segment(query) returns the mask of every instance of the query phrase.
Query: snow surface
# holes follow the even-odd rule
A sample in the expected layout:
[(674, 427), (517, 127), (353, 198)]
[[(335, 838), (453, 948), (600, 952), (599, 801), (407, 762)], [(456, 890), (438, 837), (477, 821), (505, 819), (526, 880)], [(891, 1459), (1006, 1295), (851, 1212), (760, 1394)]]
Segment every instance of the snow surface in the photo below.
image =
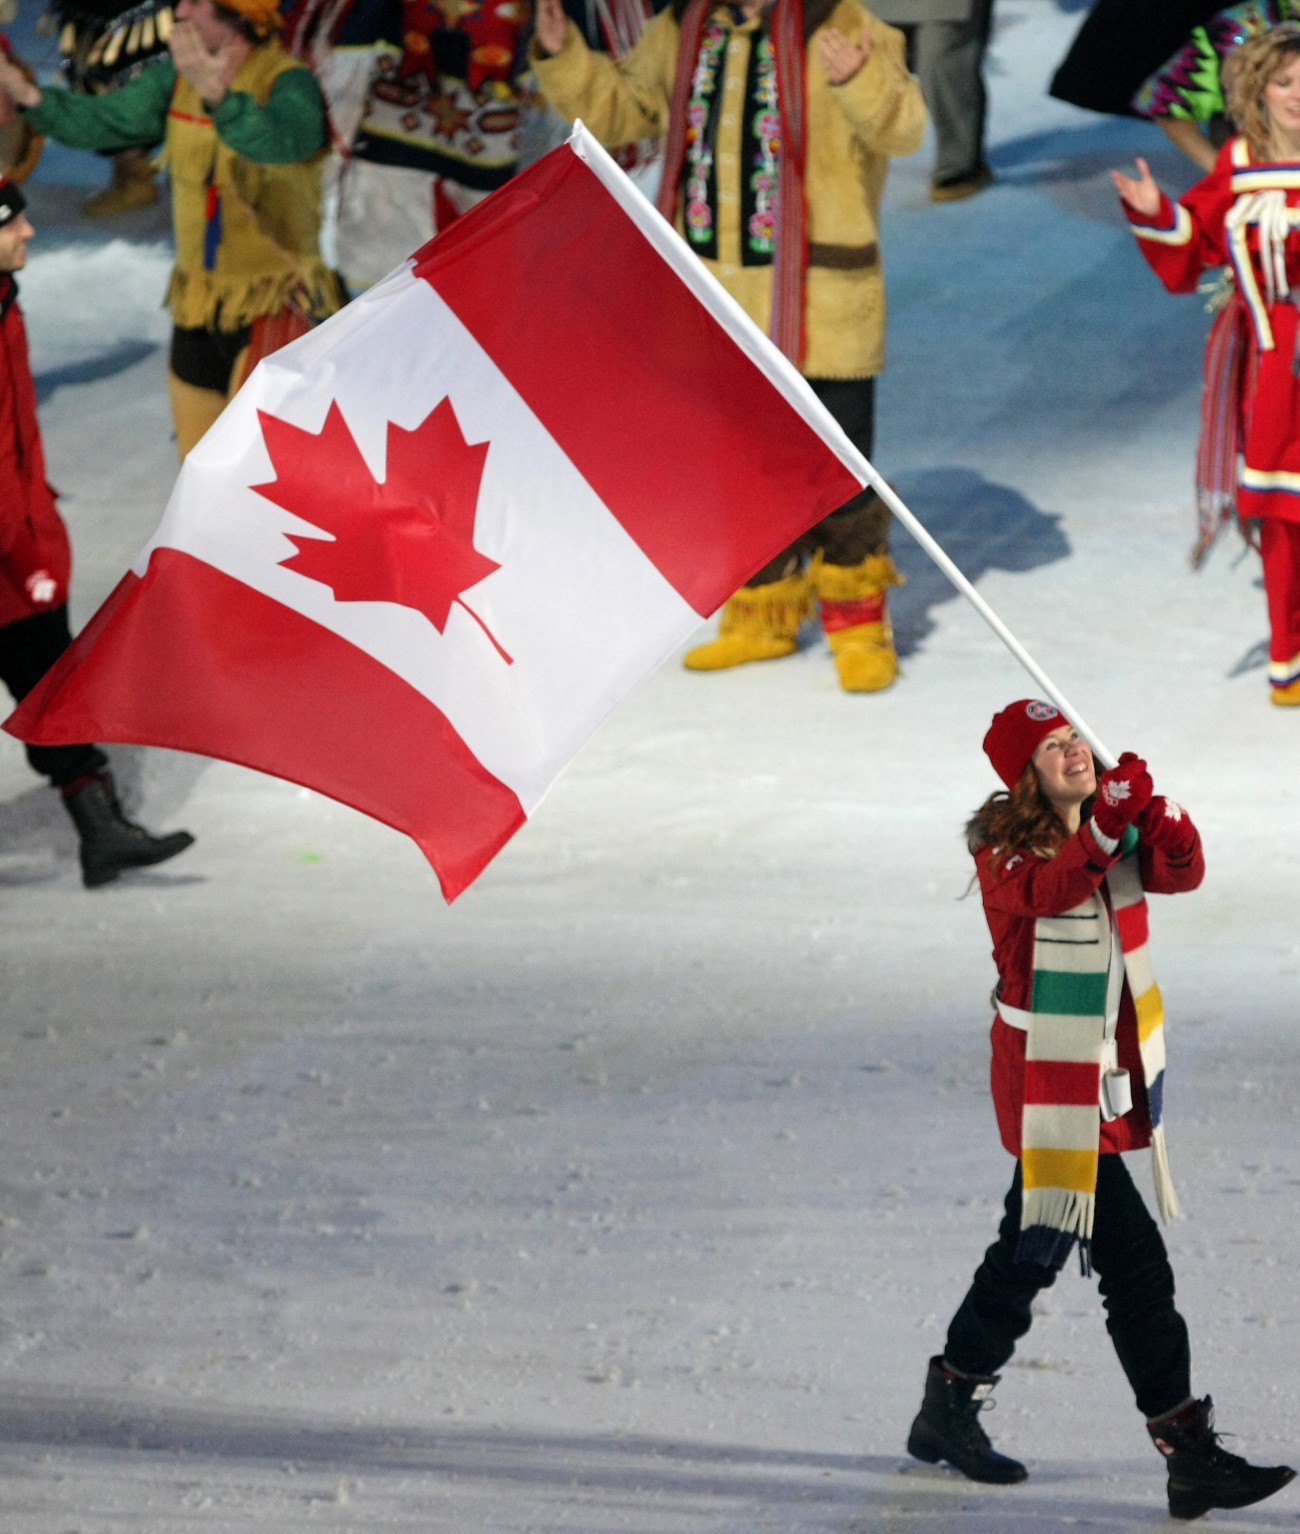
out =
[[(119, 776), (151, 827), (189, 826), (199, 843), (185, 858), (92, 895), (79, 887), (71, 828), (8, 736), (0, 740), (0, 834), (5, 1062), (0, 1078), (0, 1528), (20, 1534), (426, 1530), (674, 1534), (1016, 1534), (1081, 1527), (1110, 1534), (1164, 1523), (1163, 1476), (1109, 1347), (1094, 1285), (1063, 1274), (998, 1391), (993, 1438), (1031, 1466), (1025, 1486), (981, 1489), (903, 1454), (926, 1363), (994, 1227), (1011, 1164), (998, 1145), (985, 1085), (991, 961), (959, 827), (994, 783), (978, 745), (992, 711), (1028, 687), (1001, 645), (901, 534), (908, 584), (894, 600), (906, 674), (888, 695), (845, 697), (820, 642), (784, 662), (711, 677), (667, 666), (625, 704), (480, 882), (449, 910), (414, 845), (350, 811), (283, 783), (198, 758), (115, 748)], [(1211, 873), (1202, 892), (1154, 907), (1155, 949), (1170, 1019), (1169, 1147), (1188, 1217), (1169, 1233), (1197, 1371), (1236, 1447), (1267, 1463), (1300, 1453), (1296, 848), (1297, 719), (1266, 703), (1264, 607), (1255, 560), (1226, 543), (1197, 577), (1186, 569), (1203, 311), (1162, 293), (1120, 224), (1105, 170), (1145, 151), (1168, 186), (1189, 178), (1147, 126), (1092, 117), (1046, 99), (1042, 89), (1080, 17), (1039, 0), (1002, 0), (992, 64), (994, 189), (942, 209), (927, 201), (928, 150), (894, 171), (884, 223), (892, 307), (891, 362), (880, 392), (879, 464), (1111, 748), (1139, 747), (1204, 828)], [(50, 464), (78, 550), (74, 612), (83, 623), (153, 530), (175, 471), (164, 392), (166, 223), (156, 211), (97, 226), (75, 212), (104, 163), (53, 148), (31, 190), (40, 237), (24, 286)], [(1296, 1528), (1295, 1488), (1215, 1528)]]

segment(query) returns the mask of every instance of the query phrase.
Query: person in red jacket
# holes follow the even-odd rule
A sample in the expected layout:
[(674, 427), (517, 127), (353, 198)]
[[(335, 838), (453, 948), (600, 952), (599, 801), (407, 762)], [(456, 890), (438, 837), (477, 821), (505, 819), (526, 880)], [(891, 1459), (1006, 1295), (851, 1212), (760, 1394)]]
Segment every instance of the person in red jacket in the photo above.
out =
[[(71, 643), (66, 603), (72, 561), (68, 536), (47, 480), (25, 329), (13, 274), (25, 265), (27, 246), (35, 232), (25, 213), (25, 199), (16, 185), (0, 176), (0, 678), (16, 700), (23, 698)], [(157, 864), (185, 850), (194, 840), (186, 831), (156, 837), (123, 816), (104, 754), (88, 743), (49, 747), (27, 746), (30, 765), (59, 791), (78, 832), (83, 880), (89, 888), (116, 878), (123, 869)]]
[(1169, 1512), (1180, 1519), (1247, 1505), (1271, 1495), (1295, 1477), (1290, 1467), (1258, 1468), (1223, 1450), (1214, 1429), (1212, 1401), (1191, 1394), (1188, 1330), (1174, 1303), (1174, 1277), (1162, 1237), (1118, 1152), (1151, 1147), (1158, 1207), (1167, 1219), (1178, 1212), (1163, 1142), (1164, 1028), (1160, 994), (1149, 967), (1145, 894), (1193, 891), (1203, 879), (1204, 863), (1199, 833), (1184, 809), (1155, 792), (1145, 761), (1130, 753), (1098, 778), (1091, 750), (1054, 705), (1024, 698), (996, 714), (983, 746), (1007, 789), (988, 798), (966, 827), (999, 970), (992, 1038), (992, 1088), (1002, 1141), (1017, 1161), (997, 1241), (990, 1247), (949, 1327), (944, 1352), (930, 1360), (922, 1408), (911, 1427), (908, 1452), (927, 1462), (946, 1461), (972, 1480), (1009, 1485), (1026, 1479), (1026, 1466), (994, 1450), (979, 1423), (979, 1412), (1032, 1319), (1031, 1302), (1055, 1277), (1077, 1245), (1084, 1272), (1098, 1274), (1109, 1334), (1154, 1442), (1167, 1459)]
[(1196, 478), (1200, 529), (1192, 563), (1204, 557), (1223, 521), (1232, 515), (1255, 522), (1270, 623), (1269, 674), (1271, 703), (1300, 708), (1300, 383), (1295, 368), (1300, 272), (1300, 25), (1285, 23), (1260, 32), (1232, 50), (1222, 68), (1228, 111), (1241, 130), (1220, 150), (1213, 169), (1175, 204), (1160, 188), (1142, 158), (1135, 178), (1117, 170), (1111, 175), (1143, 256), (1170, 292), (1193, 293), (1207, 268), (1230, 267), (1232, 295), (1220, 310), (1208, 336)]

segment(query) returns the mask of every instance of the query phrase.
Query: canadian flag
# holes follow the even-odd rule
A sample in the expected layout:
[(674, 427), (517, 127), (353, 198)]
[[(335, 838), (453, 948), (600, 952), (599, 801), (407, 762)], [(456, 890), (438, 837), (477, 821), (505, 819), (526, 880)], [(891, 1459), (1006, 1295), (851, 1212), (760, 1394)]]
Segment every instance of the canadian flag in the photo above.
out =
[(76, 643), (4, 726), (27, 742), (126, 741), (188, 750), (249, 766), (316, 789), (409, 834), (424, 851), (451, 901), (523, 824), (567, 761), (635, 683), (665, 659), (743, 580), (861, 487), (851, 448), (802, 380), (717, 285), (581, 126), (572, 139), (478, 207), (328, 322), (263, 362), (184, 464), (159, 530)]

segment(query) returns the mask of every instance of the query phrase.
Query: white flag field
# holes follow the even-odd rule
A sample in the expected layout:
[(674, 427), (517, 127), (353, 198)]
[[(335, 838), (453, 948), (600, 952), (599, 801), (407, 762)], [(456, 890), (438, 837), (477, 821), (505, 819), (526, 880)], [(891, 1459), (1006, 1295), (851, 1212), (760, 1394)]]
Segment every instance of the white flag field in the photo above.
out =
[(326, 793), (415, 838), (450, 901), (463, 891), (534, 811), (553, 780), (612, 709), (749, 576), (870, 480), (990, 620), (995, 622), (782, 356), (720, 287), (581, 125), (568, 142), (492, 196), (333, 318), (263, 362), (184, 463), (159, 530), (77, 641), (5, 725), (29, 743), (103, 740), (172, 747), (240, 763)]

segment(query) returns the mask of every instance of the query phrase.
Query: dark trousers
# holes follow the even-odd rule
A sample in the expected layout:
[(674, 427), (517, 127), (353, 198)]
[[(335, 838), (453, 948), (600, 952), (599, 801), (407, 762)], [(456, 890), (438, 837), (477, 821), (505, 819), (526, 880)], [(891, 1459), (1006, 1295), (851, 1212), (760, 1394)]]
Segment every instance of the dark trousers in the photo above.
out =
[[(749, 579), (748, 586), (764, 585), (784, 578), (806, 557), (820, 550), (828, 564), (856, 565), (872, 554), (887, 552), (890, 511), (871, 489), (864, 489), (815, 526), (797, 542)], [(841, 380), (809, 379), (808, 383), (855, 446), (868, 459), (874, 449), (874, 378)]]
[[(0, 678), (16, 701), (21, 701), (70, 645), (71, 641), (66, 605), (0, 627)], [(54, 787), (63, 788), (104, 768), (108, 759), (92, 744), (51, 746), (26, 746), (27, 760), (36, 772), (48, 778)]]
[[(1120, 1362), (1134, 1392), (1138, 1408), (1148, 1418), (1160, 1416), (1191, 1396), (1189, 1340), (1185, 1322), (1174, 1306), (1174, 1279), (1164, 1242), (1120, 1155), (1102, 1154), (1099, 1161), (1091, 1257), (1106, 1313), (1106, 1324)], [(1032, 1301), (1039, 1292), (1053, 1284), (1066, 1255), (1055, 1268), (1015, 1259), (1021, 1216), (1021, 1164), (1017, 1163), (997, 1241), (988, 1250), (950, 1326), (944, 1356), (956, 1370), (975, 1375), (994, 1375), (1012, 1355), (1016, 1342), (1029, 1331)]]
[(935, 130), (936, 148), (933, 179), (937, 184), (976, 174), (985, 164), (985, 134), (987, 95), (982, 71), (992, 28), (993, 0), (972, 0), (970, 17), (963, 21), (924, 21), (916, 25), (914, 39), (915, 67)]

